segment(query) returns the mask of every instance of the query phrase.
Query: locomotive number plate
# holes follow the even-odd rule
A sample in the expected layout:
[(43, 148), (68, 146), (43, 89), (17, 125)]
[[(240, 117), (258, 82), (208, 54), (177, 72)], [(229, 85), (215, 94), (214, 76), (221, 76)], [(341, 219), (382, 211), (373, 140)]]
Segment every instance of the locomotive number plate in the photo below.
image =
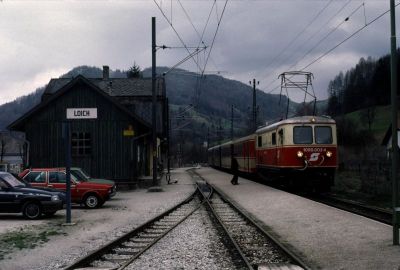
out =
[(303, 151), (306, 152), (314, 152), (312, 153), (321, 152), (326, 152), (326, 148), (303, 148)]

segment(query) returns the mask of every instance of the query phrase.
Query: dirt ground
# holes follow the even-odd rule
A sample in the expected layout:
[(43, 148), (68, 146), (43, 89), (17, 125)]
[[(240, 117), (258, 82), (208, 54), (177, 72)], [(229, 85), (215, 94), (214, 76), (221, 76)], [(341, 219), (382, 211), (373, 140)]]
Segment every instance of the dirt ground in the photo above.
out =
[(163, 192), (148, 192), (146, 188), (127, 191), (121, 191), (101, 208), (92, 210), (86, 209), (77, 205), (73, 206), (72, 217), (73, 226), (63, 226), (66, 220), (65, 210), (58, 211), (54, 217), (31, 221), (24, 219), (21, 214), (0, 214), (0, 269), (4, 270), (25, 269), (62, 269), (84, 255), (126, 232), (144, 223), (150, 219), (175, 205), (190, 195), (194, 190), (194, 184), (187, 173), (183, 169), (172, 172), (172, 178), (179, 183), (168, 185), (162, 180)]

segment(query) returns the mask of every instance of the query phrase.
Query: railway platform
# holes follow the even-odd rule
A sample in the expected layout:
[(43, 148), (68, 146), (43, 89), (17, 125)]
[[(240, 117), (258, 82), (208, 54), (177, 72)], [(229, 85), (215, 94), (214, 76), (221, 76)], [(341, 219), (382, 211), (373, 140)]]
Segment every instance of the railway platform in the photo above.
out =
[(273, 236), (299, 256), (312, 269), (400, 269), (400, 246), (392, 246), (392, 227), (388, 225), (313, 201), (245, 179), (239, 177), (239, 185), (232, 185), (230, 181), (233, 175), (209, 168), (204, 167), (196, 170), (198, 174), (225, 194), (238, 206), (254, 218)]

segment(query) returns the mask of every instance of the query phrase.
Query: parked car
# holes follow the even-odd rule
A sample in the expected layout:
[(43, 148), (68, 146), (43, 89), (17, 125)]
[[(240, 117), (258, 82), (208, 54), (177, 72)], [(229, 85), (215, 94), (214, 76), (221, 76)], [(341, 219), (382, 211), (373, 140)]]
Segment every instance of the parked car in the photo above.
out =
[[(66, 193), (63, 191), (52, 188), (42, 187), (34, 187), (37, 189), (44, 190), (56, 193), (59, 197), (63, 203), (63, 207), (65, 206), (66, 202)], [(32, 185), (28, 182), (21, 178), (18, 174), (14, 173), (9, 173), (17, 179), (25, 184), (26, 187), (32, 187)]]
[(17, 213), (21, 212), (27, 219), (38, 219), (43, 214), (47, 216), (52, 216), (59, 210), (63, 208), (63, 203), (59, 196), (59, 192), (54, 192), (33, 188), (28, 186), (7, 172), (0, 172), (0, 212), (5, 213)]
[[(91, 182), (101, 184), (108, 184), (113, 186), (113, 190), (111, 194), (110, 193), (110, 197), (112, 197), (116, 195), (116, 185), (114, 181), (105, 179), (93, 178), (85, 171), (82, 168), (78, 167), (71, 167), (70, 169), (71, 173), (77, 180), (87, 182)], [(65, 170), (63, 167), (61, 170)]]
[[(103, 205), (108, 200), (109, 200), (114, 189), (112, 185), (108, 184), (103, 184), (78, 180), (72, 173), (71, 176), (71, 202), (83, 204), (88, 208), (97, 208)], [(18, 175), (24, 180), (29, 183), (34, 187), (49, 188), (53, 188), (59, 190), (66, 191), (66, 173), (64, 169), (56, 168), (32, 168), (24, 170), (24, 171)]]

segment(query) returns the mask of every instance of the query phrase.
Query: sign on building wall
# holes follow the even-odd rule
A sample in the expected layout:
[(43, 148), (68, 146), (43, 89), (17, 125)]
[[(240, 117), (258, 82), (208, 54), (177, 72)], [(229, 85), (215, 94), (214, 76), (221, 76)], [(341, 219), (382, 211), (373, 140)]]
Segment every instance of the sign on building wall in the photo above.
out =
[(97, 119), (97, 108), (67, 108), (67, 113), (66, 118), (69, 119)]
[(135, 131), (133, 129), (132, 125), (130, 125), (129, 124), (128, 129), (123, 130), (123, 136), (133, 136), (135, 135)]

